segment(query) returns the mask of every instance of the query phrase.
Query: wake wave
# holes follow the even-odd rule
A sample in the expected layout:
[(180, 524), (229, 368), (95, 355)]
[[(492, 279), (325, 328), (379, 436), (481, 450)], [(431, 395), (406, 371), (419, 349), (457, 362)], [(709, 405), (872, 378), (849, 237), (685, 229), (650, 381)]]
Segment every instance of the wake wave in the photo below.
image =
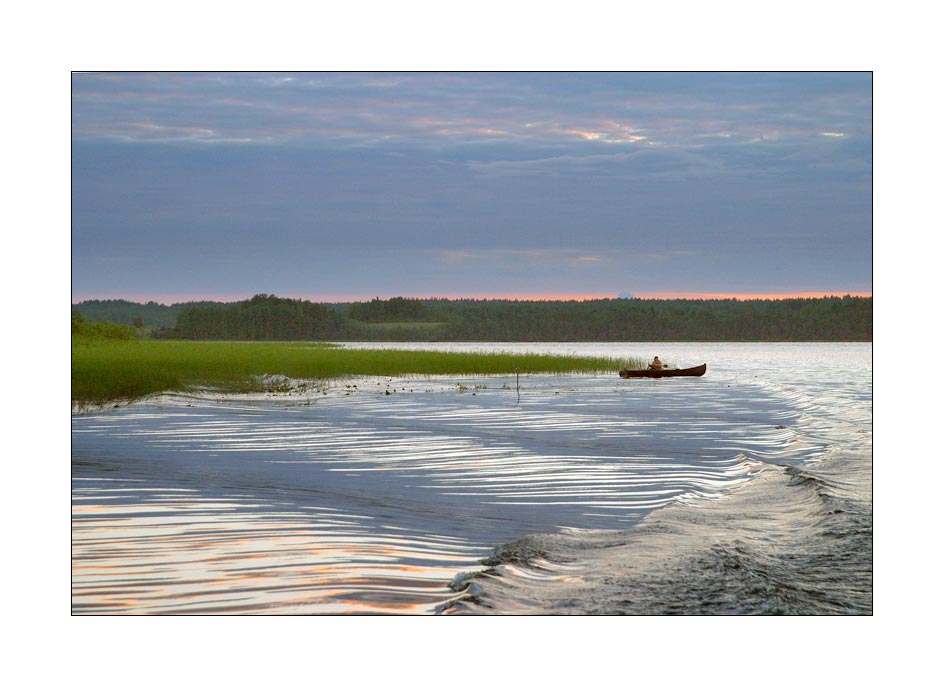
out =
[[(356, 380), (305, 397), (176, 395), (73, 418), (73, 610), (94, 613), (518, 613), (861, 612), (871, 606), (856, 594), (870, 589), (870, 434), (864, 406), (841, 383), (821, 397), (781, 381), (738, 380), (718, 370), (711, 377), (631, 383), (611, 376), (535, 376), (522, 379), (520, 402), (513, 378), (402, 379)], [(738, 594), (725, 597), (725, 574)], [(829, 575), (848, 575), (848, 589)]]

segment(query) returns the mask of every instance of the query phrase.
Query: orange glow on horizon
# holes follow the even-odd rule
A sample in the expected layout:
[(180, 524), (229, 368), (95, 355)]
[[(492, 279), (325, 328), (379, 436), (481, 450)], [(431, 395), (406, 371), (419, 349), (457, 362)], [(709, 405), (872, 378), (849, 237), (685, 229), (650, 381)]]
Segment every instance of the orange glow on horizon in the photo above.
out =
[[(275, 293), (280, 297), (324, 303), (365, 302), (376, 298), (387, 299), (399, 296), (417, 299), (550, 301), (583, 301), (619, 298), (617, 293), (484, 293), (396, 294), (354, 295), (324, 294), (315, 296), (295, 293)], [(739, 300), (778, 300), (851, 296), (870, 298), (873, 293), (864, 291), (813, 291), (778, 293), (742, 293), (662, 291), (656, 292), (634, 292), (632, 298), (644, 300), (683, 299), (702, 300), (734, 299)], [(89, 295), (81, 294), (72, 299), (72, 305), (88, 300), (122, 299), (142, 303), (152, 301), (166, 305), (198, 301), (233, 302), (247, 300), (256, 294), (221, 294), (175, 295), (171, 294), (118, 296), (108, 295)]]
[(841, 297), (846, 295), (860, 297), (872, 297), (872, 292), (852, 291), (809, 291), (805, 292), (775, 293), (714, 293), (692, 292), (642, 292), (634, 294), (634, 298), (658, 300), (667, 299), (683, 299), (706, 300), (728, 299), (743, 300), (764, 300), (803, 299), (833, 297)]
[[(472, 300), (508, 300), (531, 301), (581, 301), (607, 299), (612, 299), (618, 296), (614, 293), (466, 293), (464, 294), (437, 294), (402, 296), (406, 298), (427, 299)], [(380, 298), (389, 298), (394, 296), (383, 296)]]
[[(366, 295), (362, 294), (325, 294), (315, 295), (284, 292), (273, 294), (279, 297), (325, 303), (364, 302), (379, 298), (384, 300), (397, 297), (425, 300), (432, 299), (464, 300), (469, 299), (484, 300), (579, 301), (617, 298), (617, 293), (457, 293), (421, 294), (395, 293)], [(95, 295), (77, 294), (72, 300), (72, 305), (88, 300), (100, 300), (121, 299), (141, 303), (152, 301), (164, 305), (179, 303), (206, 301), (227, 303), (248, 300), (256, 294), (200, 294), (122, 295)]]

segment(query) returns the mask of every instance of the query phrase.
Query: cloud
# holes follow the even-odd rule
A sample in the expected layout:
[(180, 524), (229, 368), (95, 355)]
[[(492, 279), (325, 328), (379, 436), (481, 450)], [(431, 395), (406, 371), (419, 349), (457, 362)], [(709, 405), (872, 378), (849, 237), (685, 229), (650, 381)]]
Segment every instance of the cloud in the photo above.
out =
[(650, 264), (682, 258), (687, 258), (697, 255), (695, 251), (671, 248), (658, 250), (644, 249), (629, 250), (624, 248), (615, 249), (612, 257), (602, 257), (598, 255), (588, 255), (578, 249), (554, 248), (530, 249), (487, 248), (487, 249), (453, 250), (432, 250), (435, 261), (452, 266), (461, 265), (471, 267), (493, 264), (503, 264), (534, 267), (539, 265), (546, 268), (573, 267), (583, 268), (616, 264)]
[(602, 262), (603, 258), (597, 256), (582, 254), (579, 250), (557, 248), (541, 249), (488, 248), (487, 249), (453, 250), (434, 250), (435, 260), (451, 266), (462, 265), (466, 266), (504, 263), (524, 265), (542, 265), (546, 267), (562, 266), (583, 267)]
[[(506, 292), (689, 288), (758, 289), (773, 278), (799, 283), (815, 272), (864, 283), (870, 279), (871, 184), (871, 76), (867, 74), (497, 73), (129, 73), (75, 73), (72, 91), (73, 276), (76, 288), (124, 283), (165, 293), (182, 286), (212, 292), (363, 288), (431, 293), (448, 287), (480, 292), (483, 285)], [(99, 268), (109, 256), (140, 256), (140, 264)]]
[(771, 140), (854, 130), (861, 136), (870, 133), (871, 95), (856, 84), (863, 79), (856, 75), (811, 76), (750, 74), (745, 75), (602, 73), (571, 74), (461, 73), (457, 74), (283, 73), (218, 74), (92, 73), (73, 76), (73, 136), (80, 140), (171, 141), (340, 145), (423, 145), (434, 147), (501, 142), (526, 147), (579, 147), (585, 152), (604, 146), (634, 146), (643, 143), (693, 147), (710, 138), (735, 142)]
[(616, 177), (625, 179), (674, 180), (709, 175), (719, 175), (732, 172), (721, 157), (710, 153), (688, 150), (676, 147), (650, 147), (633, 152), (587, 155), (565, 155), (543, 158), (520, 160), (474, 161), (467, 163), (470, 170), (479, 175), (516, 177), (525, 176), (543, 176)]

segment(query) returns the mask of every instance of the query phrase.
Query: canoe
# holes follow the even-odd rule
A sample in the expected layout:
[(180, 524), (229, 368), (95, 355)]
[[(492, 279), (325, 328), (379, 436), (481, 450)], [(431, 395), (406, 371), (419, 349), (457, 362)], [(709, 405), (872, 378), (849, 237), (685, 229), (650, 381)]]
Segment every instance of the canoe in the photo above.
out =
[(701, 376), (705, 374), (707, 367), (706, 363), (695, 367), (680, 369), (670, 369), (654, 370), (650, 369), (638, 370), (631, 370), (625, 369), (618, 371), (621, 378), (656, 378), (682, 376)]

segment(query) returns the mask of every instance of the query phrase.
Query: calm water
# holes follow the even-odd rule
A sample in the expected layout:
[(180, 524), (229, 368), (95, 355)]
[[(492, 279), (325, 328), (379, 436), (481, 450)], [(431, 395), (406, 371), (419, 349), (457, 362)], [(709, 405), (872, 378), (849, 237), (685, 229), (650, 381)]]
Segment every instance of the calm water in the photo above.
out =
[(303, 395), (236, 397), (168, 395), (132, 406), (72, 417), (73, 612), (105, 614), (578, 613), (870, 613), (871, 602), (871, 344), (429, 344), (438, 350), (512, 350), (663, 358), (680, 366), (709, 363), (704, 378), (623, 380), (614, 375), (522, 376), (519, 400), (514, 377), (352, 378)]

